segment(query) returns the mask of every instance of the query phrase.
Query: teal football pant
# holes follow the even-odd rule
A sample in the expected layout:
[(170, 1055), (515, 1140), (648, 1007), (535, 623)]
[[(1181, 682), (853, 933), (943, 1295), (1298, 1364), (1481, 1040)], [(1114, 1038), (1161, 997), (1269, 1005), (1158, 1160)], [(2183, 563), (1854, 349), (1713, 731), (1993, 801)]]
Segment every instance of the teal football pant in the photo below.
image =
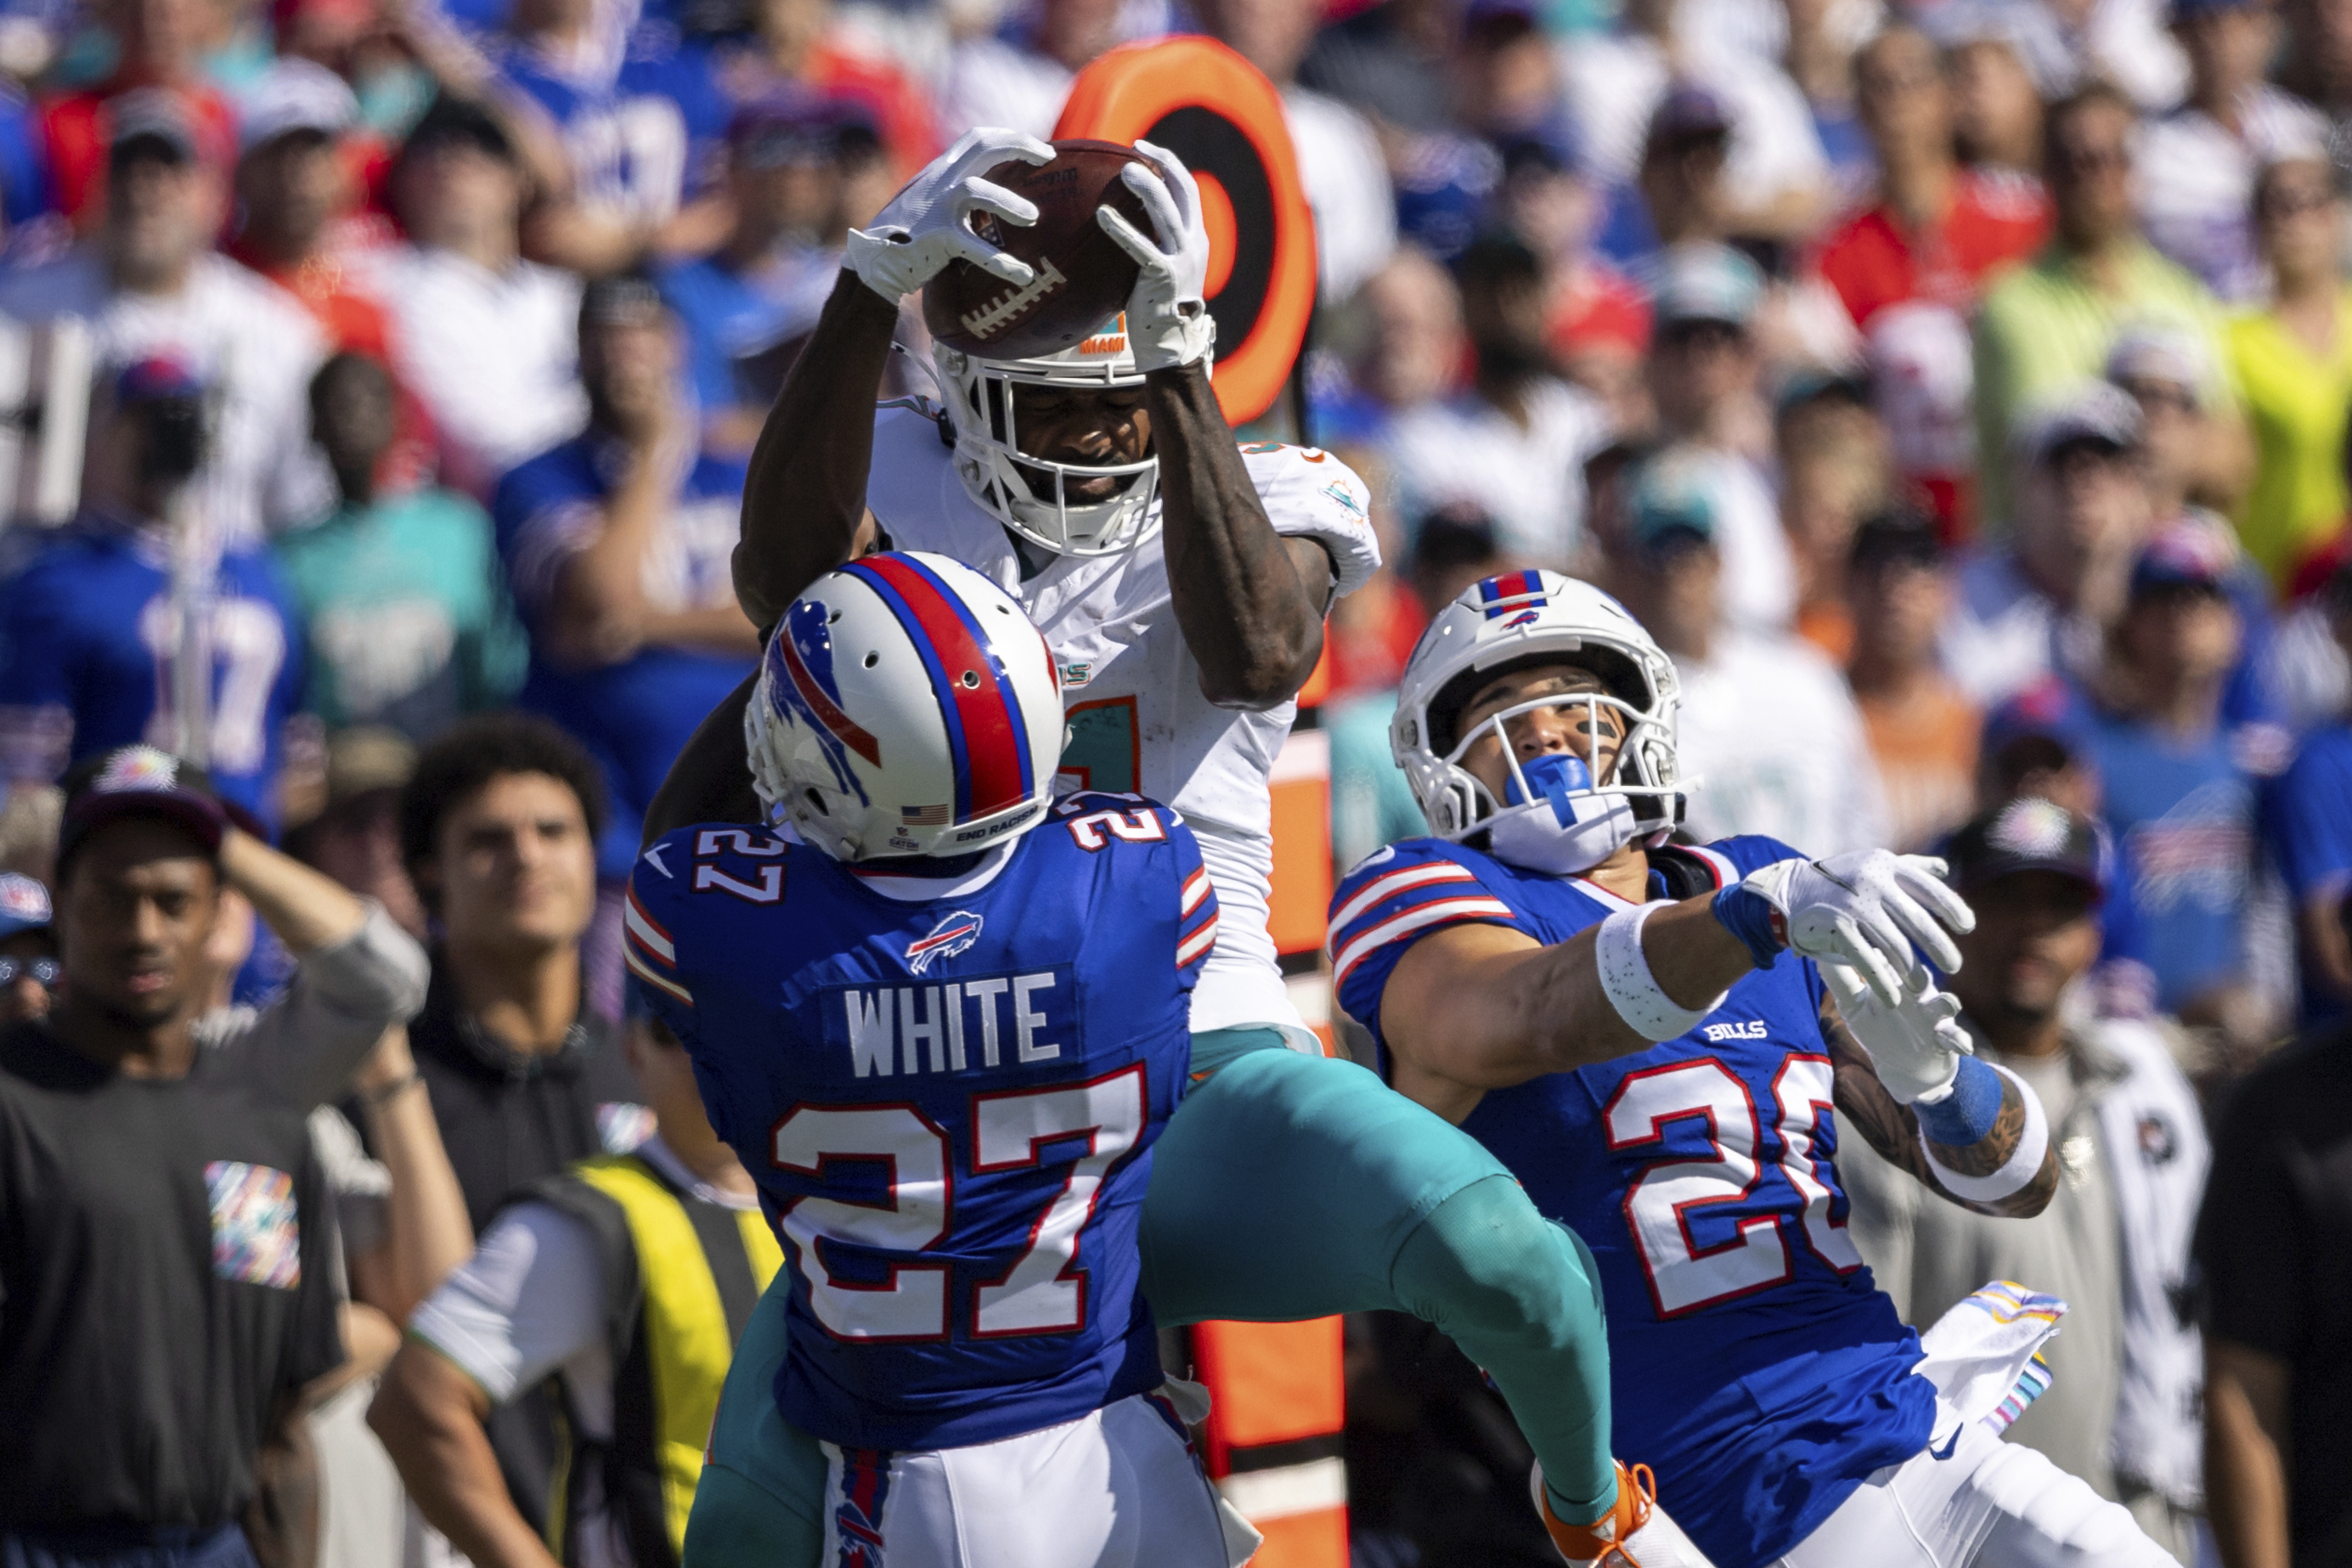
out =
[[(1167, 1327), (1212, 1319), (1285, 1322), (1370, 1310), (1404, 1310), (1433, 1323), (1493, 1378), (1541, 1462), (1556, 1513), (1573, 1523), (1595, 1520), (1614, 1505), (1605, 1329), (1596, 1272), (1580, 1241), (1538, 1215), (1516, 1181), (1481, 1144), (1351, 1063), (1293, 1052), (1273, 1028), (1208, 1031), (1193, 1039), (1193, 1070), (1213, 1075), (1192, 1085), (1159, 1140), (1141, 1223), (1142, 1285), (1159, 1322)], [(783, 1421), (772, 1391), (785, 1352), (788, 1277), (781, 1270), (749, 1323), (728, 1376), (685, 1541), (688, 1568), (819, 1568), (827, 1465), (815, 1441)]]

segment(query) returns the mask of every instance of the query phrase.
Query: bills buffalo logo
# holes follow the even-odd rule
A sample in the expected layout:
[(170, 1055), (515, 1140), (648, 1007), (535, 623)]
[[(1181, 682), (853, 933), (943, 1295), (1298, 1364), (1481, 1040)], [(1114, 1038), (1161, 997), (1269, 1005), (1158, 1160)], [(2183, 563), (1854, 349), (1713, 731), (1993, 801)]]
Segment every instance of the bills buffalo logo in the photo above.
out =
[(1536, 623), (1541, 618), (1537, 612), (1531, 610), (1522, 612), (1507, 621), (1505, 629), (1511, 629)]
[(923, 974), (933, 963), (949, 960), (972, 948), (984, 924), (981, 915), (958, 910), (945, 916), (929, 934), (908, 945), (905, 955), (912, 973)]

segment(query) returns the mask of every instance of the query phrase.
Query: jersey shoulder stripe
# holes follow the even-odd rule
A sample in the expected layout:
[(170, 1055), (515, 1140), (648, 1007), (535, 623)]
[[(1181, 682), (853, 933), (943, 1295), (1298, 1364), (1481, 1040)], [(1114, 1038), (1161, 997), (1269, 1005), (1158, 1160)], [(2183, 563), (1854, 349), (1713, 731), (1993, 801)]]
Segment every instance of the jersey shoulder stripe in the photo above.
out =
[(1516, 912), (1487, 886), (1456, 846), (1435, 839), (1418, 839), (1393, 845), (1375, 853), (1343, 879), (1334, 896), (1328, 940), (1333, 956), (1335, 985), (1342, 985), (1360, 964), (1382, 948), (1421, 935), (1435, 926), (1468, 922), (1518, 924)]

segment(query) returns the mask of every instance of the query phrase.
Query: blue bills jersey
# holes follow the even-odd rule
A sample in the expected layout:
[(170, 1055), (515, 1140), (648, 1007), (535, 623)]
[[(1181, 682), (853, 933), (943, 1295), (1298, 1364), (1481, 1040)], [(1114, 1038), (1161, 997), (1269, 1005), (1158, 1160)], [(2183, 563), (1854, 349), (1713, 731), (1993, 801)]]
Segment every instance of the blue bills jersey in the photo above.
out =
[(1190, 1061), (1189, 994), (1216, 931), (1217, 904), (1192, 834), (1174, 812), (1133, 795), (1076, 795), (1016, 844), (992, 880), (909, 901), (816, 851), (740, 827), (695, 826), (666, 836), (638, 859), (625, 911), (626, 964), (689, 1052), (714, 1125), (753, 1174), (791, 1266), (790, 1353), (777, 1386), (782, 1413), (803, 1430), (843, 1446), (893, 1450), (977, 1445), (1070, 1421), (1160, 1383), (1154, 1321), (1138, 1289), (1139, 1219), (1153, 1142), (1181, 1095)]
[[(1512, 1170), (1541, 1212), (1579, 1234), (1598, 1262), (1610, 1330), (1614, 1452), (1655, 1468), (1661, 1499), (1701, 1549), (1725, 1565), (1771, 1561), (1809, 1534), (1874, 1469), (1915, 1456), (1928, 1441), (1935, 1390), (1911, 1370), (1922, 1356), (1917, 1338), (1875, 1286), (1847, 1231), (1848, 1205), (1835, 1172), (1832, 1065), (1818, 1020), (1823, 988), (1812, 963), (1784, 954), (1773, 967), (1748, 974), (1696, 1031), (1634, 1055), (1486, 1093), (1463, 1125)], [(1389, 1068), (1380, 1021), (1382, 991), (1399, 958), (1425, 933), (1468, 921), (1504, 925), (1554, 944), (1629, 905), (1589, 880), (1524, 871), (1465, 847), (1423, 837), (1381, 849), (1351, 872), (1335, 891), (1330, 937), (1341, 1004), (1371, 1030)], [(1767, 837), (1729, 837), (1706, 848), (1653, 851), (1654, 890), (1700, 894), (1796, 852)]]

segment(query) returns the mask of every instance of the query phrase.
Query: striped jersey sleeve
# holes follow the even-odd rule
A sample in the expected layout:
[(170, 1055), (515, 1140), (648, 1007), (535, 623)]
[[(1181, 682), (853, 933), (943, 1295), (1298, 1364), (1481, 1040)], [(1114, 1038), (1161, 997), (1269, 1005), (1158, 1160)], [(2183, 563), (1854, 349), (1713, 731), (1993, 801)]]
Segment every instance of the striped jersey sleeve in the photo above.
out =
[(1219, 903), (1194, 837), (1171, 808), (1161, 807), (1162, 814), (1172, 820), (1170, 836), (1175, 851), (1180, 880), (1177, 961), (1183, 987), (1189, 990), (1195, 984), (1215, 943), (1219, 921)]
[(1378, 1016), (1381, 996), (1392, 967), (1417, 940), (1433, 931), (1463, 923), (1502, 924), (1537, 933), (1483, 882), (1472, 867), (1450, 853), (1454, 847), (1431, 838), (1395, 844), (1374, 853), (1343, 879), (1333, 895), (1328, 937), (1338, 995), (1345, 1010), (1370, 1026)]
[(677, 969), (677, 956), (673, 933), (689, 863), (686, 833), (670, 834), (639, 857), (632, 870), (623, 906), (623, 951), (625, 968), (656, 1012), (684, 1040), (695, 1001)]

